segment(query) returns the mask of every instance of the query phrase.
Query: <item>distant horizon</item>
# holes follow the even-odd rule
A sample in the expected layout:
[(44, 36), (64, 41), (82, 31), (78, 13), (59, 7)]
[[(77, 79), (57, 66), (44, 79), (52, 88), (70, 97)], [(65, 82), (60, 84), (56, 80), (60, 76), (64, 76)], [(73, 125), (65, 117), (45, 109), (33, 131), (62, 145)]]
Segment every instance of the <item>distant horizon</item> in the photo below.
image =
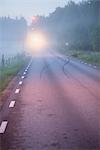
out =
[[(14, 0), (9, 0), (9, 2), (6, 0), (0, 0), (0, 11), (1, 9), (0, 17), (6, 17), (10, 16), (8, 17), (13, 18), (19, 17), (17, 18), (24, 17), (27, 21), (28, 23), (31, 22), (32, 16), (38, 16), (36, 15), (43, 16), (49, 16), (50, 13), (54, 12), (57, 7), (64, 7), (67, 3), (68, 2), (72, 0), (42, 0), (43, 1), (37, 0), (38, 1), (33, 0), (29, 0), (29, 2), (25, 1), (27, 0), (21, 0), (23, 1), (18, 0), (12, 1)], [(73, 1), (77, 3), (78, 2), (83, 1), (81, 0), (73, 0)]]

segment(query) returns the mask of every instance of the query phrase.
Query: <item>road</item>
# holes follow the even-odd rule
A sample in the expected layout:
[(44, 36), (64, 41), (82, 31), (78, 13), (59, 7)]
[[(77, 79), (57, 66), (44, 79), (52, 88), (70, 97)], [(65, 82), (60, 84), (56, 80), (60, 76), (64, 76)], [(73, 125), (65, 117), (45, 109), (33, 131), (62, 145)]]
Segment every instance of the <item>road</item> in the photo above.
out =
[[(100, 71), (84, 64), (82, 64), (78, 61), (64, 57), (59, 54), (55, 53), (48, 53), (37, 55), (33, 57), (31, 65), (27, 74), (23, 80), (23, 85), (19, 86), (20, 90), (20, 94), (19, 92), (15, 94), (12, 90), (12, 96), (5, 103), (1, 111), (1, 120), (7, 120), (7, 125), (4, 133), (0, 134), (0, 139), (1, 150), (99, 150), (100, 148), (100, 86)], [(13, 108), (9, 108), (9, 102), (14, 100), (15, 104)]]

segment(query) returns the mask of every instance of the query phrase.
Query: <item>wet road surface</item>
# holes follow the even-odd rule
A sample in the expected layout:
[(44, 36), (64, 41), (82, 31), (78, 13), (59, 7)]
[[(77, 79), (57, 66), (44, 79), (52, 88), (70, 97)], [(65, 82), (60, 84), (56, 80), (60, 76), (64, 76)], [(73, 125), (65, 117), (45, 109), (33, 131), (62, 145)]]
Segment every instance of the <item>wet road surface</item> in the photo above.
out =
[(100, 71), (97, 70), (80, 63), (78, 61), (70, 60), (61, 56), (56, 54), (49, 53), (45, 55), (34, 56), (29, 70), (27, 74), (23, 80), (23, 84), (20, 87), (20, 93), (18, 92), (15, 96), (15, 92), (10, 98), (10, 101), (15, 101), (13, 109), (8, 107), (9, 101), (7, 102), (1, 110), (1, 118), (8, 121), (6, 129), (4, 133), (0, 135), (0, 150), (99, 150), (100, 148), (100, 75)]

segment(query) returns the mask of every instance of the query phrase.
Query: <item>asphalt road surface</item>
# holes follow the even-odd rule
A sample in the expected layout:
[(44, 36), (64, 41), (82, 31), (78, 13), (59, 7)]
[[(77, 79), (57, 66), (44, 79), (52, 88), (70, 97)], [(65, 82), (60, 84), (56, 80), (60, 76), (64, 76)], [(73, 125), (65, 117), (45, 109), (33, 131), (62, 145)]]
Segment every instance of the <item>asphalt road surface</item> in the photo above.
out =
[[(26, 69), (25, 79), (21, 79), (22, 85), (18, 86), (16, 85), (20, 92), (17, 90), (15, 93), (13, 89), (10, 99), (6, 101), (1, 111), (0, 115), (1, 119), (1, 130), (0, 139), (0, 150), (100, 150), (100, 71), (84, 64), (82, 64), (78, 61), (63, 57), (56, 53), (45, 53), (47, 54), (35, 55), (32, 60), (28, 73)], [(15, 101), (11, 105), (12, 107), (8, 106), (11, 101)], [(2, 122), (3, 121), (8, 121), (6, 122)]]

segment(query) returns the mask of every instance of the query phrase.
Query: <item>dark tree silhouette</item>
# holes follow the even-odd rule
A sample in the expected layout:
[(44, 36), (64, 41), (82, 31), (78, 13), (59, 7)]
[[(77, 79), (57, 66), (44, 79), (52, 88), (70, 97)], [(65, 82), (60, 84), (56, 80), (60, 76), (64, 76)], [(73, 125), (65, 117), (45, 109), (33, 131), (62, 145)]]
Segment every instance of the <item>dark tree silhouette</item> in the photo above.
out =
[[(35, 23), (35, 28), (38, 27), (37, 28), (39, 27), (48, 31), (50, 34), (52, 38), (52, 41), (56, 41), (53, 43), (57, 43), (56, 45), (60, 46), (64, 46), (67, 41), (69, 44), (69, 48), (74, 49), (78, 49), (91, 50), (100, 51), (100, 1), (98, 0), (86, 0), (88, 1), (83, 1), (79, 3), (78, 4), (72, 1), (68, 2), (66, 6), (64, 8), (58, 7), (54, 12), (49, 15), (49, 17), (43, 18), (42, 16), (42, 21), (40, 16), (40, 21), (37, 22), (37, 25)], [(32, 25), (34, 28), (34, 23)]]

